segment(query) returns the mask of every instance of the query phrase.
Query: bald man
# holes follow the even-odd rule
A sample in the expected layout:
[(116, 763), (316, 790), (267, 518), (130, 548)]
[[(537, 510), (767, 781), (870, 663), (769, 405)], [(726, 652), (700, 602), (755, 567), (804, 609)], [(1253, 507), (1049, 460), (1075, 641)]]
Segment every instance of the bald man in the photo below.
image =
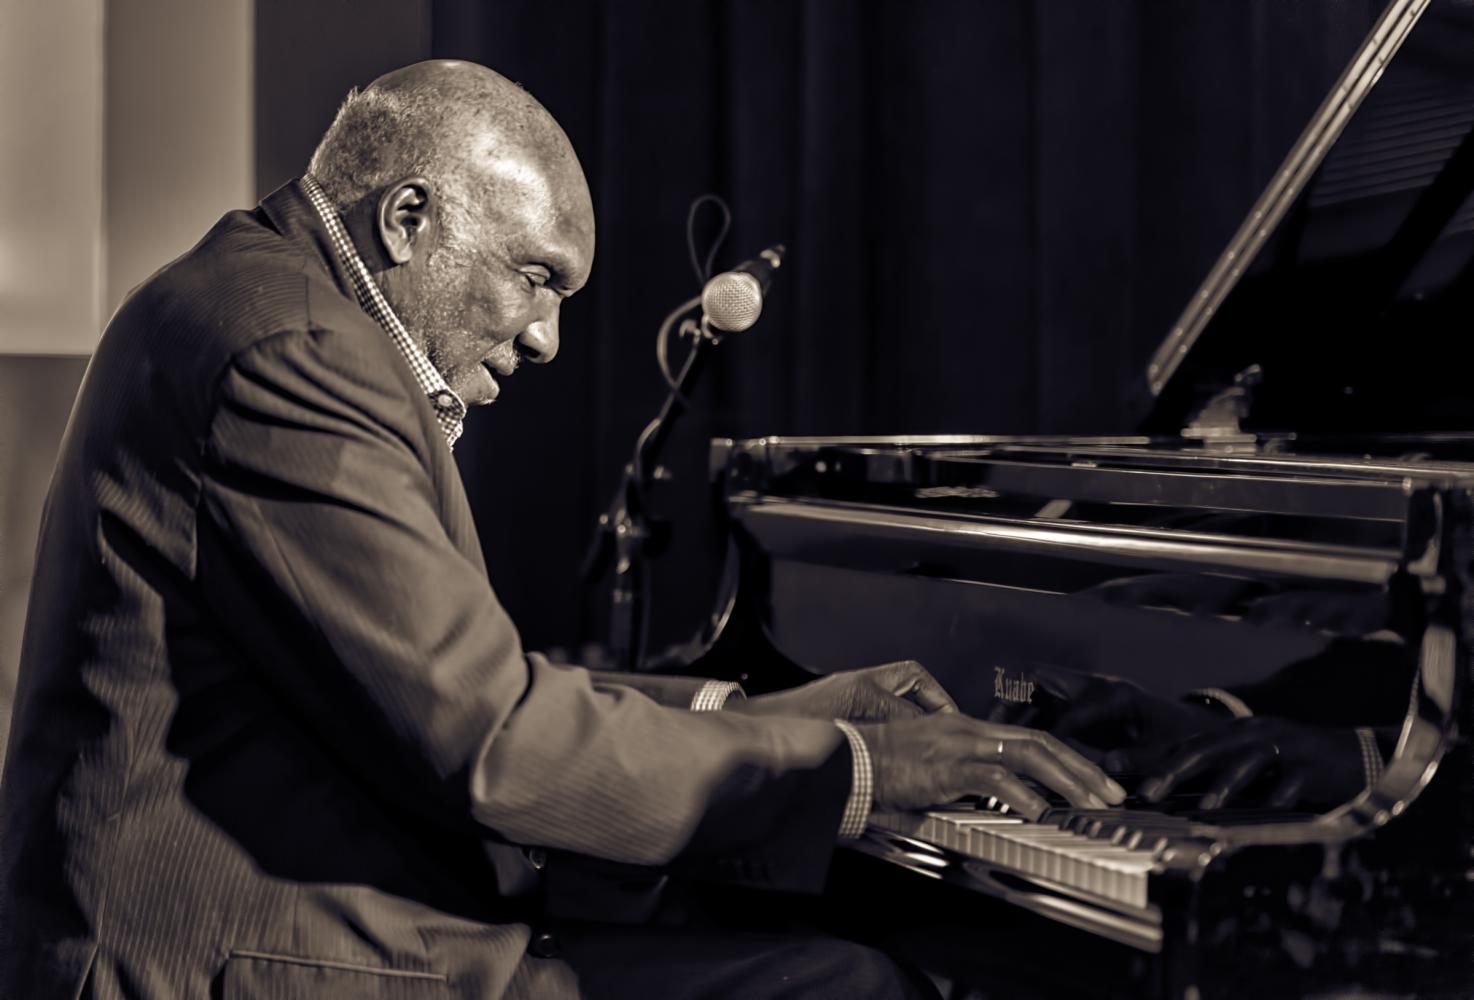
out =
[(746, 996), (925, 996), (930, 987), (872, 951), (826, 939), (644, 926), (668, 879), (815, 890), (838, 839), (859, 834), (871, 807), (927, 806), (977, 792), (1000, 794), (1027, 811), (1043, 807), (1021, 771), (1086, 806), (1119, 800), (1120, 790), (1084, 760), (1035, 732), (963, 718), (918, 665), (894, 663), (751, 701), (713, 681), (592, 674), (526, 653), (490, 586), (452, 453), (468, 405), (493, 402), (521, 362), (548, 363), (559, 351), (558, 307), (589, 279), (595, 222), (581, 168), (562, 130), (530, 96), (487, 69), (463, 63), (426, 63), (392, 73), (349, 97), (300, 179), (217, 224), (197, 246), (132, 293), (104, 332), (74, 408), (47, 504), (0, 803), (0, 996), (17, 998)]

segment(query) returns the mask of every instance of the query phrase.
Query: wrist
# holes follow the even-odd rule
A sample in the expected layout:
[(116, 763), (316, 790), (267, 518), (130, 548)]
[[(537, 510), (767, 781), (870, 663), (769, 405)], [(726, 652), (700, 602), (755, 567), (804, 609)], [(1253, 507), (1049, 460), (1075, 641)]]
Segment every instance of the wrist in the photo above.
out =
[(786, 692), (771, 692), (766, 694), (749, 696), (744, 693), (733, 695), (724, 706), (724, 711), (756, 716), (787, 716), (808, 717), (805, 713), (797, 709), (792, 698), (785, 697)]
[(1368, 727), (1358, 727), (1354, 730), (1361, 759), (1365, 787), (1369, 788), (1377, 783), (1385, 769), (1385, 761), (1374, 730)]
[(689, 707), (692, 712), (733, 710), (746, 702), (746, 696), (740, 685), (735, 682), (708, 680), (702, 684), (693, 697)]
[(874, 803), (874, 769), (870, 753), (864, 737), (855, 726), (842, 720), (835, 720), (835, 724), (843, 734), (850, 746), (852, 765), (852, 780), (851, 791), (842, 814), (838, 834), (841, 839), (855, 839), (864, 834)]

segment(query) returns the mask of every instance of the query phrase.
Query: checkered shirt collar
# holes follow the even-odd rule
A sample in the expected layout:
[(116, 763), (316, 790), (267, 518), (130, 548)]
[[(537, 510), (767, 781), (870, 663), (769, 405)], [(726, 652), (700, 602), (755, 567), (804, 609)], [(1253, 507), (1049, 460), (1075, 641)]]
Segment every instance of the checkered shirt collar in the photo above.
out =
[(360, 305), (386, 332), (409, 366), (417, 382), (431, 404), (449, 447), (453, 448), (462, 431), (467, 408), (463, 400), (448, 385), (423, 352), (413, 341), (402, 323), (393, 311), (358, 253), (337, 212), (318, 183), (310, 175), (301, 178), (301, 186), (326, 228), (335, 252), (349, 276)]

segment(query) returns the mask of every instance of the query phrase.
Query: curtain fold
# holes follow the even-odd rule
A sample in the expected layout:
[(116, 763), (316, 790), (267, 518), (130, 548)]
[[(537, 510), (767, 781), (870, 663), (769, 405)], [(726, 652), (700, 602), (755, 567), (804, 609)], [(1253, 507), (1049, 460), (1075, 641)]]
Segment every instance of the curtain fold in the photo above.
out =
[(481, 522), (493, 579), (530, 645), (569, 644), (599, 633), (598, 604), (569, 583), (631, 445), (663, 394), (652, 356), (655, 327), (665, 312), (697, 289), (683, 241), (687, 205), (706, 190), (726, 196), (736, 216), (719, 267), (781, 241), (790, 249), (758, 326), (723, 342), (668, 452), (674, 482), (662, 489), (661, 509), (675, 516), (675, 548), (655, 564), (654, 645), (691, 633), (710, 609), (720, 551), (707, 494), (705, 448), (709, 437), (799, 433), (1124, 432), (1131, 383), (1382, 7), (1376, 0), (1111, 0), (727, 0), (718, 3), (636, 0), (434, 0), (434, 54), (480, 60), (521, 82), (563, 122), (586, 167), (598, 208), (599, 248), (591, 287), (566, 307), (558, 363), (519, 374), (492, 412), (477, 414), (458, 455)]

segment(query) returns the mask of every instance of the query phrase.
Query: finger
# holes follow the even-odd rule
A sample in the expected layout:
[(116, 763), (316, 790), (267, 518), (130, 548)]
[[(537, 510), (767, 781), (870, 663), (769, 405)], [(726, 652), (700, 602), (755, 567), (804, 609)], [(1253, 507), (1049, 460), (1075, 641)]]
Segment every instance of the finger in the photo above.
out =
[(1103, 769), (1114, 778), (1125, 775), (1137, 778), (1148, 776), (1151, 771), (1170, 759), (1175, 747), (1158, 743), (1115, 749), (1105, 754), (1100, 763)]
[(936, 679), (918, 661), (904, 661), (893, 666), (897, 668), (893, 676), (892, 692), (898, 696), (911, 698), (927, 712), (957, 712), (958, 708), (955, 702)]
[(1074, 701), (1087, 695), (1092, 687), (1099, 683), (1096, 676), (1064, 669), (1055, 669), (1040, 665), (1035, 665), (1030, 668), (1031, 676), (1042, 692), (1064, 701)]
[(1119, 804), (1125, 797), (1125, 790), (1105, 773), (1101, 767), (1054, 735), (1042, 733), (1036, 737), (1037, 742), (1051, 755), (1068, 769), (1098, 797), (1112, 804)]
[(1139, 788), (1139, 794), (1146, 801), (1156, 803), (1163, 801), (1176, 787), (1208, 766), (1213, 756), (1200, 751), (1180, 754), (1170, 759), (1167, 763), (1143, 780)]
[(887, 691), (876, 688), (874, 698), (866, 699), (869, 709), (863, 721), (889, 721), (919, 717), (927, 714), (925, 710), (914, 702), (894, 695)]
[(983, 765), (967, 775), (969, 787), (974, 793), (986, 796), (991, 795), (1008, 805), (1010, 809), (1031, 820), (1037, 820), (1049, 806), (1047, 801), (1003, 767)]
[(1304, 776), (1300, 774), (1291, 774), (1282, 778), (1266, 800), (1266, 805), (1272, 808), (1288, 808), (1298, 803), (1304, 790), (1305, 782)]
[(923, 710), (913, 702), (894, 695), (887, 684), (872, 677), (862, 675), (854, 678), (842, 692), (842, 702), (839, 708), (838, 717), (858, 722), (880, 722), (912, 718), (924, 714)]
[(1241, 792), (1275, 760), (1275, 753), (1266, 747), (1252, 752), (1231, 766), (1216, 779), (1200, 801), (1201, 809), (1219, 809)]
[(1107, 776), (1115, 780), (1116, 775), (1111, 773), (1112, 769), (1107, 763), (1108, 753), (1093, 746), (1072, 740), (1068, 742), (1069, 748), (1084, 757), (1107, 773)]
[[(1038, 741), (1031, 739), (1013, 739), (1004, 742), (1002, 764), (1010, 770), (1030, 777), (1066, 798), (1072, 805), (1082, 808), (1108, 808), (1105, 799), (1095, 791), (1090, 784), (1053, 755)], [(1110, 780), (1097, 769), (1099, 787), (1102, 792)], [(996, 742), (993, 749), (996, 755)]]
[(1139, 790), (1142, 797), (1151, 802), (1159, 802), (1185, 781), (1219, 764), (1221, 760), (1232, 759), (1252, 746), (1252, 742), (1239, 739), (1226, 740), (1215, 734), (1206, 734), (1183, 742), (1167, 761), (1144, 780)]

